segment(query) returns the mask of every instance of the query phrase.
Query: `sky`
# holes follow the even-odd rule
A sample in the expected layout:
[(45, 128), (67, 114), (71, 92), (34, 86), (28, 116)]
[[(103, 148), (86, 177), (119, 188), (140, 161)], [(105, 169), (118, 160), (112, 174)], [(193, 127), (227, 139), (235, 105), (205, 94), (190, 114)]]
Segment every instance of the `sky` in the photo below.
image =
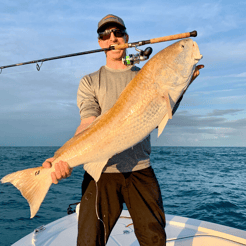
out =
[[(55, 56), (96, 49), (100, 48), (97, 41), (97, 25), (101, 18), (108, 14), (114, 14), (119, 16), (124, 20), (130, 38), (129, 42), (133, 42), (197, 30), (198, 36), (192, 39), (197, 42), (203, 58), (198, 64), (204, 64), (205, 68), (200, 71), (200, 75), (189, 88), (172, 120), (169, 121), (161, 136), (157, 139), (157, 133), (155, 129), (151, 135), (152, 145), (163, 146), (225, 146), (246, 147), (246, 6), (246, 2), (242, 0), (233, 1), (225, 0), (186, 1), (176, 0), (171, 1), (159, 0), (111, 1), (113, 0), (101, 1), (93, 0), (89, 1), (77, 0), (62, 1), (56, 0), (31, 1), (27, 0), (0, 0), (0, 66)], [(50, 61), (43, 63), (40, 71), (36, 70), (35, 64), (3, 69), (0, 75), (0, 146), (61, 146), (74, 135), (76, 129), (80, 123), (79, 111), (76, 104), (76, 95), (80, 79), (85, 75), (95, 71), (105, 64), (105, 55), (101, 53)], [(152, 56), (175, 41), (150, 45), (154, 50)], [(134, 49), (128, 49), (129, 54), (136, 53)], [(142, 46), (143, 50), (149, 46)], [(145, 61), (138, 65), (143, 66)]]

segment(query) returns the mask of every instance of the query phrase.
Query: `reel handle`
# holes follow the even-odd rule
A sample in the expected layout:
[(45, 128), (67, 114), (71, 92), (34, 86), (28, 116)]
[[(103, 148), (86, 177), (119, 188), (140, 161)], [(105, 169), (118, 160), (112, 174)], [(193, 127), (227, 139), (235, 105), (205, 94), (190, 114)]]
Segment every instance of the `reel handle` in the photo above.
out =
[(151, 47), (147, 47), (143, 52), (143, 55), (148, 57), (148, 59), (151, 54), (153, 50)]

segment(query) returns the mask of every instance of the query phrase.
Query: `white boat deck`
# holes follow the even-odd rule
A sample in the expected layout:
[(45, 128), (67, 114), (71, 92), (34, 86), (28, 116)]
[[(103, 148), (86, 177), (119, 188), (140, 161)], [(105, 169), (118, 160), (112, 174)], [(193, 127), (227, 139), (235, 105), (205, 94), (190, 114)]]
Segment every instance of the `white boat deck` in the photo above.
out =
[[(186, 246), (190, 245), (199, 246), (227, 246), (246, 245), (246, 231), (244, 231), (216, 224), (193, 219), (178, 216), (166, 215), (166, 220), (167, 246)], [(29, 246), (72, 246), (76, 246), (77, 230), (77, 213), (68, 215), (51, 223), (37, 229), (33, 232), (21, 239), (13, 245), (18, 246), (22, 245)], [(138, 246), (139, 244), (134, 233), (134, 227), (128, 211), (123, 209), (121, 216), (116, 225), (111, 233), (107, 246)]]

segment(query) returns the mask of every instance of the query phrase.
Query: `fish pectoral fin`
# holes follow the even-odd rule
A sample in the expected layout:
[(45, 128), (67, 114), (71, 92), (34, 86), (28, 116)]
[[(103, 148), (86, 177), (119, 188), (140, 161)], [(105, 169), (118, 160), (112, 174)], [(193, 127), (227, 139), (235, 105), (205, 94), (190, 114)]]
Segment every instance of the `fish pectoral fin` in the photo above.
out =
[(166, 114), (161, 122), (158, 127), (158, 138), (160, 136), (164, 129), (169, 119), (169, 118), (168, 114)]
[(172, 119), (172, 110), (169, 97), (168, 91), (166, 90), (163, 95), (164, 100), (165, 98), (167, 108), (168, 114), (169, 119)]
[(158, 127), (158, 137), (160, 136), (164, 129), (169, 119), (172, 119), (172, 110), (169, 97), (168, 91), (166, 90), (163, 95), (162, 97), (163, 97), (166, 102), (167, 112)]
[(84, 168), (86, 172), (87, 171), (93, 178), (97, 183), (100, 177), (103, 169), (104, 168), (108, 161), (108, 158), (107, 160), (95, 162), (84, 164)]

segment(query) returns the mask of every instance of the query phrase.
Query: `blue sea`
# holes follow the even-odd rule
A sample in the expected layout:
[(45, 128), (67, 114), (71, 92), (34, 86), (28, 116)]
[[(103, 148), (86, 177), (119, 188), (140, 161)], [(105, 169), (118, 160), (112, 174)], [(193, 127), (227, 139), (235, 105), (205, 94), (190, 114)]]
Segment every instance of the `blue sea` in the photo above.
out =
[[(161, 188), (165, 212), (168, 214), (178, 215), (208, 221), (244, 230), (246, 230), (246, 148), (234, 147), (152, 147), (151, 161), (159, 182)], [(84, 172), (82, 166), (74, 168), (73, 174), (67, 179), (60, 181), (59, 185), (52, 185), (37, 215), (32, 220), (30, 217), (29, 205), (16, 188), (9, 184), (0, 184), (0, 246), (10, 245), (15, 242), (41, 225), (44, 225), (66, 215), (68, 205), (79, 201), (81, 197), (81, 183)], [(40, 166), (45, 159), (51, 157), (59, 147), (0, 147), (0, 178), (9, 173), (31, 167)]]

